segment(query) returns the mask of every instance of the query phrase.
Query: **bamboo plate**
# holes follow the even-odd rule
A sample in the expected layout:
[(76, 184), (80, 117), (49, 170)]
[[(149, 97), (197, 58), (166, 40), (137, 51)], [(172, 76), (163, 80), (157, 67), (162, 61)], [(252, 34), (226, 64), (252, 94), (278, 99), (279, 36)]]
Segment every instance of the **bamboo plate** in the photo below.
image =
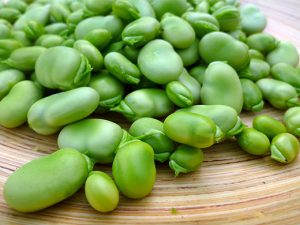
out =
[[(4, 182), (11, 173), (28, 161), (51, 152), (57, 149), (56, 136), (45, 137), (35, 134), (26, 126), (15, 129), (6, 129), (0, 126), (0, 224), (118, 224), (162, 224), (166, 223), (211, 224), (273, 224), (284, 225), (300, 223), (300, 157), (289, 165), (281, 165), (272, 161), (267, 157), (261, 158), (251, 156), (241, 151), (236, 142), (231, 141), (213, 146), (205, 151), (205, 161), (202, 167), (196, 172), (176, 178), (167, 166), (159, 165), (156, 184), (151, 195), (141, 200), (131, 200), (121, 197), (118, 209), (109, 214), (102, 214), (95, 211), (88, 205), (82, 190), (70, 198), (52, 207), (37, 213), (27, 214), (22, 214), (8, 208), (3, 199), (2, 191)], [(300, 50), (300, 28), (299, 21), (300, 1), (294, 0), (283, 1), (279, 0), (246, 0), (258, 5), (268, 17), (268, 26), (267, 31), (273, 34), (280, 39), (291, 40)], [(267, 106), (263, 112), (272, 115), (278, 119), (282, 118), (283, 112)], [(126, 128), (130, 125), (123, 119), (115, 115), (106, 118), (111, 119)], [(256, 114), (252, 113), (243, 113), (242, 120), (249, 125)], [(110, 166), (102, 166), (96, 168), (111, 173)]]

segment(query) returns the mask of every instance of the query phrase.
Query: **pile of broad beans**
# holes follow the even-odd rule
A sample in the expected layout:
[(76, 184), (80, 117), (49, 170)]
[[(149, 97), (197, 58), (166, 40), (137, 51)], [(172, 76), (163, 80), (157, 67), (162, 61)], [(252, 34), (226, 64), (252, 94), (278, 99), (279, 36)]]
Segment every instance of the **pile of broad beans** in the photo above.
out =
[[(37, 133), (43, 135), (58, 134), (58, 145), (60, 149), (51, 154), (29, 162), (11, 174), (4, 186), (4, 197), (9, 207), (22, 212), (34, 212), (55, 204), (74, 194), (84, 185), (87, 200), (93, 208), (101, 212), (110, 212), (119, 205), (119, 191), (128, 198), (139, 199), (150, 194), (156, 179), (156, 163), (167, 163), (176, 174), (193, 172), (203, 163), (203, 149), (228, 139), (236, 139), (241, 149), (252, 155), (268, 156), (281, 163), (289, 163), (297, 157), (299, 151), (300, 121), (299, 101), (300, 83), (299, 55), (293, 43), (280, 40), (263, 31), (267, 23), (266, 16), (254, 5), (248, 4), (242, 5), (236, 0), (41, 0), (31, 1), (11, 0), (0, 5), (0, 123), (3, 127), (12, 128), (28, 123), (29, 127)], [(282, 122), (268, 115), (260, 114), (255, 117), (251, 128), (246, 126), (238, 115), (242, 110), (256, 112), (262, 111), (265, 101), (277, 109), (286, 110)], [(101, 118), (102, 113), (118, 112), (133, 123), (127, 131), (115, 123)], [(94, 171), (94, 164), (112, 164), (112, 178), (102, 171)], [(97, 118), (86, 118), (96, 112)]]

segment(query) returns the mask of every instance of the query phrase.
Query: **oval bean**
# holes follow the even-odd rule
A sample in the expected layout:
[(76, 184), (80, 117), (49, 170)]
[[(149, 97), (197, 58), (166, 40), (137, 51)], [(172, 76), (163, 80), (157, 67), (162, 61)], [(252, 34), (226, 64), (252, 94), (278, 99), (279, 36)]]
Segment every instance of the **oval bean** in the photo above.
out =
[(63, 126), (73, 122), (77, 121), (86, 117), (92, 113), (97, 108), (99, 100), (99, 96), (97, 92), (93, 89), (88, 87), (83, 87), (51, 95), (40, 100), (33, 104), (28, 113), (28, 123), (30, 127), (36, 132), (43, 135), (48, 135), (53, 134), (60, 130)]
[(27, 118), (27, 114), (31, 106), (43, 96), (42, 89), (32, 81), (25, 80), (18, 83), (13, 86), (10, 91), (0, 102), (0, 124), (5, 127), (10, 128), (18, 127), (26, 122)]
[(114, 182), (110, 176), (103, 172), (99, 171), (94, 171), (89, 174), (89, 175), (85, 183), (85, 195), (90, 205), (96, 210), (104, 213), (112, 211), (118, 206), (119, 200), (119, 192)]
[(299, 142), (297, 138), (291, 134), (287, 133), (283, 133), (274, 137), (271, 143), (271, 157), (272, 159), (281, 163), (289, 163), (296, 159), (299, 153)]
[(123, 145), (118, 149), (112, 165), (112, 173), (115, 181), (118, 188), (122, 194), (129, 198), (136, 199), (142, 198), (150, 194), (154, 185), (156, 177), (156, 170), (154, 160), (154, 154), (153, 150), (150, 145), (138, 140), (134, 140)]
[(6, 203), (12, 208), (21, 212), (35, 212), (53, 205), (67, 198), (77, 192), (84, 183), (88, 175), (88, 169), (87, 162), (83, 155), (74, 149), (61, 149), (51, 154), (37, 159), (36, 159), (24, 165), (13, 173), (9, 177), (4, 186), (3, 192)]
[(122, 128), (118, 125), (110, 121), (102, 119), (87, 119), (65, 126), (60, 132), (58, 136), (58, 146), (61, 148), (73, 148), (88, 156), (97, 162), (104, 164), (113, 162), (115, 152), (117, 148), (121, 142), (123, 136), (123, 132)]
[(169, 166), (175, 173), (175, 176), (177, 176), (181, 173), (187, 173), (195, 171), (199, 168), (203, 161), (203, 153), (201, 149), (185, 145), (181, 145), (176, 148), (176, 149), (172, 154), (170, 157)]

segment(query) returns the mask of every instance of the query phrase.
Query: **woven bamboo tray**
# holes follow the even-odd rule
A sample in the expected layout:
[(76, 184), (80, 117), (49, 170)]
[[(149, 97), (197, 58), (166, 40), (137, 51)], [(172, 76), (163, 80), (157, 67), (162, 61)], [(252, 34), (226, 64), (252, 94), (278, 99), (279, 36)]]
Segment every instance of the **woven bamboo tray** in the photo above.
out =
[[(186, 175), (182, 175), (176, 178), (166, 165), (158, 165), (157, 179), (152, 194), (141, 200), (130, 200), (121, 196), (119, 207), (113, 212), (108, 214), (98, 213), (89, 206), (82, 190), (70, 198), (54, 206), (36, 213), (28, 214), (19, 213), (8, 208), (4, 201), (2, 191), (4, 182), (11, 173), (28, 161), (49, 153), (57, 149), (56, 136), (45, 137), (37, 135), (26, 126), (15, 129), (6, 129), (0, 126), (0, 224), (94, 224), (164, 224), (168, 223), (177, 224), (228, 224), (276, 224), (281, 225), (300, 224), (300, 158), (288, 165), (281, 165), (267, 158), (254, 157), (242, 152), (235, 141), (228, 141), (205, 150), (205, 161), (199, 171)], [(268, 24), (267, 31), (271, 33), (280, 39), (291, 40), (300, 50), (300, 0), (282, 0), (248, 0), (242, 2), (251, 2), (257, 4), (268, 17)], [(115, 114), (103, 116), (117, 122), (126, 129), (130, 125), (121, 117)], [(267, 106), (262, 113), (266, 113), (282, 120), (283, 112)], [(244, 113), (240, 116), (246, 124), (250, 125), (254, 116), (259, 113)], [(97, 166), (96, 169), (102, 170), (111, 174), (111, 166)]]

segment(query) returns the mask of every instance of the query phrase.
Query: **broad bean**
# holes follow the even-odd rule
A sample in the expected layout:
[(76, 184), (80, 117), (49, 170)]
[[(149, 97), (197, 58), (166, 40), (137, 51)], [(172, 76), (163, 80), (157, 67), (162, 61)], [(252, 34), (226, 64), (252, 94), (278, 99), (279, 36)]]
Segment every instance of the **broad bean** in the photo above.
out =
[(155, 12), (157, 18), (160, 19), (161, 19), (164, 14), (168, 12), (178, 16), (181, 16), (187, 10), (188, 6), (187, 1), (185, 0), (148, 0), (153, 8), (153, 9)]
[(190, 47), (195, 40), (195, 36), (196, 36), (195, 32), (192, 26), (185, 20), (180, 17), (173, 15), (169, 13), (165, 13), (161, 20), (162, 32), (162, 38), (172, 44), (174, 48), (177, 48), (182, 49)]
[(103, 70), (98, 73), (92, 76), (92, 77), (88, 85), (90, 87), (94, 89), (99, 93), (100, 99), (99, 104), (97, 110), (98, 113), (105, 112), (119, 104), (123, 98), (124, 97), (125, 89), (124, 85), (119, 80), (114, 77), (108, 72), (104, 70)]
[(128, 120), (133, 121), (143, 117), (160, 117), (165, 116), (172, 112), (174, 108), (174, 106), (168, 98), (164, 90), (153, 88), (146, 88), (144, 89), (139, 89), (134, 91), (130, 93), (121, 101), (119, 105), (111, 109), (111, 111), (115, 111), (123, 114)]
[(236, 29), (237, 29), (240, 24), (240, 13), (238, 9), (234, 6), (228, 5), (227, 5), (220, 7), (214, 11), (212, 15), (215, 16), (219, 23), (221, 32), (222, 31), (226, 31), (226, 32), (235, 30)]
[(174, 141), (183, 144), (191, 146), (198, 148), (206, 148), (211, 146), (215, 143), (220, 141), (223, 137), (223, 134), (219, 127), (217, 127), (213, 121), (209, 118), (205, 116), (198, 114), (190, 112), (179, 112), (181, 111), (170, 114), (165, 120), (164, 123), (164, 131), (167, 136)]
[(141, 77), (141, 73), (138, 67), (134, 64), (122, 54), (117, 52), (109, 52), (104, 58), (104, 63), (107, 70), (120, 81), (127, 84), (138, 84), (140, 81)]
[(244, 43), (236, 40), (228, 34), (221, 32), (213, 32), (205, 35), (200, 41), (199, 47), (199, 51), (200, 55), (206, 63), (210, 63), (216, 61), (226, 61), (230, 65), (236, 70), (240, 70), (244, 68), (249, 64), (250, 58), (248, 52), (248, 46)]
[(182, 15), (182, 18), (189, 22), (194, 29), (196, 33), (198, 38), (202, 38), (205, 35), (211, 32), (219, 31), (219, 24), (217, 19), (213, 16), (207, 13), (193, 12), (187, 12)]
[(102, 119), (86, 119), (81, 121), (68, 125), (61, 130), (58, 137), (58, 146), (61, 148), (67, 148), (65, 147), (73, 148), (88, 156), (92, 159), (99, 163), (105, 164), (108, 163), (112, 163), (117, 148), (121, 142), (123, 137), (123, 132), (122, 128), (118, 125), (110, 121)]
[(300, 137), (300, 107), (295, 107), (288, 109), (285, 113), (283, 119), (283, 121), (286, 127), (288, 132), (293, 134), (294, 135), (298, 137)]
[(255, 112), (261, 111), (263, 109), (264, 105), (263, 97), (261, 92), (257, 85), (252, 81), (248, 79), (240, 79), (243, 91), (243, 109)]
[(61, 149), (51, 154), (34, 160), (24, 165), (8, 177), (3, 189), (3, 193), (6, 203), (12, 208), (21, 212), (35, 212), (53, 205), (67, 198), (77, 192), (84, 183), (89, 173), (87, 162), (84, 156), (76, 150), (66, 148), (68, 149)]
[(250, 34), (262, 32), (265, 28), (267, 24), (267, 20), (265, 16), (258, 7), (252, 4), (246, 4), (242, 6), (241, 6), (240, 10), (241, 20), (241, 26), (243, 31), (247, 33), (246, 34), (250, 35)]
[(111, 33), (112, 37), (113, 40), (117, 40), (121, 34), (122, 31), (124, 27), (124, 25), (121, 19), (114, 15), (109, 15), (107, 16), (100, 16), (92, 17), (85, 19), (78, 23), (74, 32), (76, 39), (81, 39), (85, 36), (90, 32), (96, 29), (103, 29), (107, 30)]
[(5, 63), (11, 67), (22, 71), (33, 71), (35, 68), (35, 64), (39, 56), (46, 51), (46, 48), (38, 46), (32, 46), (30, 47), (18, 48), (12, 52), (7, 60), (3, 61)]
[(255, 117), (252, 122), (252, 126), (257, 130), (263, 133), (271, 140), (277, 135), (281, 133), (286, 133), (287, 131), (286, 127), (283, 124), (283, 123), (277, 120), (271, 116), (262, 114)]
[(224, 135), (225, 138), (231, 137), (241, 132), (244, 127), (244, 125), (237, 113), (233, 108), (225, 105), (195, 105), (193, 106), (178, 110), (179, 111), (189, 112), (197, 114), (208, 117), (209, 118), (219, 127)]
[(242, 149), (250, 154), (255, 155), (264, 155), (270, 151), (270, 142), (267, 136), (263, 133), (252, 128), (244, 128), (242, 132), (237, 136), (237, 140), (239, 145)]
[(202, 163), (203, 161), (203, 153), (201, 149), (185, 145), (181, 145), (176, 148), (176, 149), (172, 154), (170, 157), (169, 166), (175, 173), (175, 176), (177, 176), (181, 173), (187, 173), (192, 172), (197, 170)]
[(89, 175), (85, 183), (85, 195), (90, 205), (96, 210), (104, 213), (112, 211), (118, 206), (119, 200), (119, 192), (114, 182), (110, 176), (103, 172), (99, 171), (94, 171), (89, 174)]
[(154, 160), (154, 154), (153, 150), (150, 145), (138, 140), (134, 140), (119, 147), (118, 149), (112, 165), (112, 173), (115, 181), (118, 188), (122, 194), (129, 198), (136, 199), (142, 198), (150, 194), (154, 185), (156, 177), (156, 170)]
[(8, 128), (12, 128), (17, 127), (23, 124), (27, 121), (27, 114), (31, 106), (43, 96), (42, 89), (37, 85), (34, 82), (27, 80), (18, 83), (13, 86), (9, 92), (0, 102), (0, 125)]
[(281, 109), (286, 109), (291, 107), (300, 105), (297, 92), (295, 88), (289, 84), (282, 81), (276, 80), (269, 78), (265, 78), (257, 81), (256, 83), (262, 92), (264, 99), (265, 99), (270, 102), (270, 104), (276, 108)]
[(0, 60), (2, 60), (7, 59), (12, 52), (17, 49), (23, 47), (22, 43), (16, 40), (12, 39), (0, 39)]
[(289, 64), (294, 67), (295, 67), (298, 65), (299, 61), (299, 54), (296, 48), (291, 42), (285, 41), (280, 41), (276, 48), (271, 51), (266, 57), (266, 61), (272, 66), (278, 63), (285, 63)]
[(160, 23), (155, 18), (149, 17), (142, 17), (130, 23), (126, 26), (122, 32), (122, 39), (125, 43), (126, 44), (133, 47), (140, 47), (157, 37), (160, 31)]
[(72, 48), (61, 46), (57, 46), (49, 49), (42, 53), (36, 61), (35, 70), (38, 82), (44, 86), (48, 88), (64, 90), (67, 90), (86, 85), (89, 81), (91, 68), (87, 58), (77, 50)]
[(99, 101), (99, 96), (97, 92), (93, 89), (89, 87), (80, 87), (72, 90), (54, 94), (39, 100), (32, 105), (28, 113), (28, 123), (31, 128), (36, 132), (43, 135), (48, 135), (53, 134), (60, 130), (63, 126), (73, 122), (77, 121), (86, 117), (92, 113), (97, 108)]
[(201, 91), (201, 99), (203, 104), (210, 105), (214, 105), (218, 104), (225, 105), (229, 106), (233, 108), (239, 113), (241, 112), (243, 105), (243, 92), (242, 87), (237, 74), (233, 68), (229, 65), (223, 62), (212, 62), (205, 71), (205, 75)]
[(196, 38), (194, 42), (188, 48), (182, 49), (176, 49), (176, 51), (180, 57), (185, 67), (190, 66), (196, 63), (200, 58), (198, 48), (199, 42), (200, 41)]
[(238, 72), (239, 77), (241, 78), (245, 78), (251, 80), (255, 82), (261, 79), (268, 77), (270, 72), (270, 68), (269, 64), (262, 59), (252, 58), (251, 57), (250, 63), (247, 67), (242, 70)]
[(165, 41), (160, 39), (155, 40), (151, 41), (144, 46), (140, 51), (138, 58), (138, 65), (142, 73), (151, 81), (158, 84), (166, 84), (170, 82), (178, 79), (183, 70), (183, 63), (180, 57), (174, 50), (171, 44)]
[[(45, 35), (41, 35), (35, 42), (35, 45), (41, 46), (46, 48), (50, 48), (63, 45), (65, 41), (65, 40), (62, 36), (54, 34), (43, 34)], [(71, 47), (73, 47), (72, 45)]]
[(264, 54), (266, 54), (273, 50), (277, 47), (278, 43), (278, 42), (271, 34), (263, 33), (258, 33), (250, 35), (247, 39), (247, 45), (248, 45), (250, 49), (254, 49)]
[(78, 40), (76, 41), (75, 42), (73, 48), (77, 50), (83, 54), (84, 55), (85, 55), (89, 62), (92, 68), (92, 70), (96, 72), (102, 69), (104, 62), (103, 56), (102, 55), (100, 51), (93, 45), (88, 41), (84, 40)]
[(296, 159), (299, 153), (299, 148), (300, 148), (298, 139), (294, 136), (292, 134), (286, 133), (282, 133), (274, 137), (271, 143), (271, 157), (272, 159), (281, 163), (289, 163)]
[(0, 100), (7, 95), (13, 86), (19, 82), (25, 79), (25, 74), (22, 72), (18, 70), (12, 69), (8, 69), (6, 70), (0, 71)]
[(149, 144), (153, 148), (154, 152), (154, 158), (155, 160), (160, 162), (164, 162), (169, 159), (170, 154), (174, 151), (174, 144), (172, 140), (168, 138), (164, 132), (163, 127), (163, 123), (160, 121), (156, 119), (147, 117), (144, 117), (137, 120), (130, 126), (129, 133), (133, 136), (140, 140)]
[(291, 85), (296, 89), (299, 94), (300, 90), (300, 76), (295, 68), (289, 64), (285, 63), (278, 63), (271, 67), (271, 76), (275, 79), (283, 81), (290, 84)]

